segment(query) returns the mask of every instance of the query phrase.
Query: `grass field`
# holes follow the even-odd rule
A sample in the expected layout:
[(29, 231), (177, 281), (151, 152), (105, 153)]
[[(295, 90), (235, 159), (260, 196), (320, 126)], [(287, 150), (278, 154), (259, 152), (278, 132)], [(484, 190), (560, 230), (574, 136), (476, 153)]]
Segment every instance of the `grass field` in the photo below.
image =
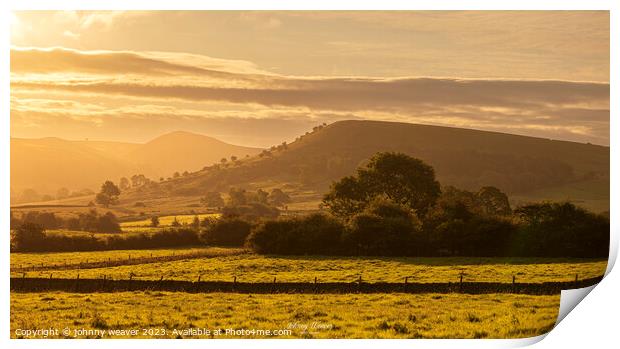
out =
[[(218, 218), (221, 214), (213, 213), (208, 214), (182, 215), (176, 215), (164, 216), (158, 217), (159, 221), (159, 226), (163, 227), (167, 227), (171, 226), (176, 217), (177, 222), (181, 224), (191, 224), (196, 216), (201, 220), (208, 217), (211, 218)], [(124, 222), (120, 223), (122, 229), (125, 230), (125, 228), (147, 227), (151, 227), (151, 218), (147, 219), (132, 221)]]
[(102, 251), (80, 252), (63, 252), (51, 253), (47, 252), (39, 253), (11, 253), (10, 258), (11, 268), (17, 268), (21, 267), (25, 268), (55, 265), (74, 264), (94, 262), (125, 260), (130, 257), (135, 258), (158, 257), (174, 255), (192, 255), (198, 253), (221, 254), (225, 255), (241, 252), (243, 249), (210, 247), (189, 247), (187, 248), (161, 249), (139, 250), (116, 250)]
[[(450, 294), (446, 295), (432, 294), (411, 295), (407, 294), (293, 295), (193, 294), (191, 293), (139, 292), (79, 294), (58, 292), (50, 293), (11, 293), (11, 337), (15, 339), (17, 329), (69, 328), (72, 337), (75, 329), (123, 330), (138, 329), (138, 337), (176, 337), (183, 332), (173, 332), (192, 328), (221, 329), (223, 335), (216, 338), (265, 338), (261, 335), (247, 336), (225, 335), (227, 329), (268, 330), (291, 329), (284, 337), (305, 338), (515, 338), (536, 336), (549, 331), (555, 323), (559, 307), (559, 296), (534, 296), (497, 294), (475, 295)], [(141, 329), (152, 329), (144, 334)], [(181, 337), (192, 338), (185, 333)], [(93, 335), (77, 337), (98, 337)]]
[[(162, 276), (167, 279), (185, 280), (194, 281), (200, 276), (202, 280), (231, 281), (235, 276), (239, 282), (269, 282), (276, 276), (278, 281), (289, 282), (311, 282), (316, 276), (319, 282), (354, 282), (361, 276), (365, 282), (401, 282), (408, 276), (410, 282), (455, 282), (459, 280), (459, 273), (464, 272), (464, 281), (475, 282), (512, 282), (513, 274), (518, 282), (573, 281), (577, 273), (581, 279), (604, 275), (607, 260), (531, 258), (419, 258), (355, 257), (291, 256), (267, 256), (252, 254), (242, 254), (208, 258), (191, 259), (135, 265), (79, 270), (80, 278), (98, 278), (104, 275), (115, 278), (125, 278), (132, 272), (137, 279), (158, 279)], [(126, 258), (130, 254), (137, 256), (159, 253), (164, 255), (173, 253), (188, 253), (196, 249), (167, 250), (108, 251), (100, 252), (72, 253), (47, 253), (35, 254), (29, 253), (11, 254), (11, 265), (61, 262), (65, 260), (80, 261), (87, 259)], [(75, 278), (78, 270), (55, 270), (52, 275), (59, 278)], [(51, 271), (27, 272), (28, 277), (48, 277)]]

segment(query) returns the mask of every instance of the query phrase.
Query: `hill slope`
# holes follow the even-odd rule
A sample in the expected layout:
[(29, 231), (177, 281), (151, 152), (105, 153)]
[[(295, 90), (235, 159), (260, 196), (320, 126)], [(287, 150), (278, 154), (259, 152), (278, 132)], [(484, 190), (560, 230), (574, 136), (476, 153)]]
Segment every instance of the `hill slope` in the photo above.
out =
[(322, 194), (333, 181), (352, 173), (377, 151), (394, 151), (403, 152), (426, 161), (433, 166), (441, 183), (475, 191), (484, 185), (495, 185), (520, 201), (528, 201), (548, 199), (555, 200), (569, 199), (598, 211), (609, 210), (609, 147), (474, 130), (403, 123), (368, 121), (341, 121), (304, 136), (283, 149), (264, 156), (248, 159), (228, 168), (203, 170), (186, 177), (156, 186), (150, 191), (151, 195), (195, 195), (206, 190), (226, 191), (231, 186), (242, 186), (251, 187), (253, 183), (275, 182), (280, 183), (291, 183)]
[(72, 141), (55, 138), (29, 139), (11, 138), (11, 189), (18, 192), (26, 188), (32, 188), (41, 193), (55, 193), (58, 188), (65, 187), (74, 190), (85, 188), (96, 189), (104, 180), (109, 179), (117, 182), (120, 177), (141, 173), (154, 180), (170, 176), (176, 171), (196, 171), (219, 160), (224, 157), (254, 155), (261, 149), (244, 147), (228, 144), (211, 137), (185, 132), (174, 132), (156, 138), (144, 144), (116, 142), (92, 141)]

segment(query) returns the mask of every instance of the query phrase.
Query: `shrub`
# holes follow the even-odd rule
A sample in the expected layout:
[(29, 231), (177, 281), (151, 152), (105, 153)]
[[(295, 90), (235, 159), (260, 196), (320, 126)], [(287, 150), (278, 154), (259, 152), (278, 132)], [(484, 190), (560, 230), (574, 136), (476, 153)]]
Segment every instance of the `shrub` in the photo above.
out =
[(361, 213), (353, 217), (350, 224), (350, 228), (344, 238), (345, 244), (352, 253), (367, 255), (405, 255), (410, 254), (421, 233), (420, 223), (414, 213), (409, 208), (385, 199), (376, 199)]
[(292, 254), (336, 254), (341, 253), (341, 240), (344, 229), (344, 225), (339, 221), (333, 217), (322, 214), (314, 214), (303, 217), (300, 217), (265, 221), (258, 225), (247, 238), (247, 245), (259, 253)]
[(233, 246), (243, 246), (247, 237), (250, 233), (252, 226), (249, 222), (239, 218), (228, 218), (216, 221), (208, 225), (204, 232), (201, 235), (201, 240), (210, 245)]
[(271, 219), (275, 218), (279, 216), (279, 211), (277, 208), (269, 206), (265, 204), (256, 202), (253, 202), (248, 204), (243, 205), (229, 206), (222, 208), (222, 214), (223, 218), (243, 218), (247, 220), (257, 220), (261, 218), (266, 218)]

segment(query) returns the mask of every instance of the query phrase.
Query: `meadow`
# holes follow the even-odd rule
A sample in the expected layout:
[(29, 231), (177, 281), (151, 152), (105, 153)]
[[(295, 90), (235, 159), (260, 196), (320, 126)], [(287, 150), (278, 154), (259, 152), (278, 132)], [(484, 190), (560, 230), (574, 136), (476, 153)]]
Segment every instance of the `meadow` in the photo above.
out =
[[(142, 291), (136, 292), (79, 294), (58, 292), (42, 293), (11, 293), (11, 338), (17, 338), (16, 330), (53, 328), (58, 329), (69, 328), (72, 337), (75, 329), (105, 330), (104, 338), (134, 337), (129, 335), (110, 336), (108, 331), (138, 329), (137, 337), (174, 338), (197, 338), (182, 330), (204, 328), (212, 330), (223, 329), (222, 336), (197, 336), (201, 338), (266, 338), (259, 334), (241, 336), (238, 332), (225, 336), (226, 330), (291, 330), (282, 337), (289, 338), (519, 338), (541, 335), (552, 329), (556, 320), (559, 307), (560, 296), (534, 296), (507, 294), (466, 295), (458, 294), (359, 294), (337, 295), (304, 295), (300, 294), (256, 295), (219, 293), (199, 294)], [(77, 337), (98, 338), (97, 334)], [(61, 334), (52, 337), (65, 338)]]
[(113, 261), (120, 261), (130, 259), (150, 258), (185, 255), (189, 258), (197, 254), (222, 255), (235, 254), (244, 252), (246, 250), (239, 248), (230, 248), (208, 247), (200, 247), (175, 248), (163, 249), (116, 250), (98, 251), (75, 252), (11, 253), (10, 258), (11, 268), (28, 268), (46, 266), (64, 266), (64, 264), (74, 264), (98, 262)]
[[(410, 282), (457, 282), (462, 272), (465, 282), (501, 282), (510, 283), (514, 275), (517, 282), (537, 283), (552, 281), (574, 281), (577, 274), (580, 280), (604, 275), (607, 260), (540, 258), (459, 258), (378, 257), (285, 256), (259, 255), (247, 252), (240, 254), (240, 249), (222, 249), (214, 251), (214, 258), (191, 258), (179, 260), (88, 269), (64, 269), (26, 272), (26, 277), (49, 277), (50, 273), (56, 278), (75, 278), (79, 272), (80, 278), (98, 278), (104, 275), (115, 279), (126, 278), (132, 273), (136, 279), (169, 279), (193, 281), (197, 280), (230, 281), (235, 278), (240, 282), (269, 282), (275, 277), (281, 282), (312, 282), (315, 277), (321, 282), (354, 282), (361, 276), (364, 282), (402, 282), (407, 276)], [(11, 266), (50, 264), (61, 263), (66, 260), (75, 263), (86, 260), (93, 261), (122, 258), (156, 255), (187, 254), (204, 250), (199, 248), (181, 249), (83, 252), (69, 253), (11, 253)], [(12, 276), (22, 276), (20, 272)]]
[[(197, 216), (201, 221), (206, 218), (211, 218), (215, 219), (220, 217), (220, 214), (214, 213), (207, 213), (205, 214), (172, 215), (158, 217), (159, 221), (159, 228), (168, 227), (172, 227), (175, 220), (180, 224), (191, 224)], [(120, 223), (121, 229), (125, 232), (134, 232), (151, 231), (147, 228), (151, 228), (157, 230), (158, 228), (152, 227), (151, 222), (151, 217), (146, 219), (129, 221)]]

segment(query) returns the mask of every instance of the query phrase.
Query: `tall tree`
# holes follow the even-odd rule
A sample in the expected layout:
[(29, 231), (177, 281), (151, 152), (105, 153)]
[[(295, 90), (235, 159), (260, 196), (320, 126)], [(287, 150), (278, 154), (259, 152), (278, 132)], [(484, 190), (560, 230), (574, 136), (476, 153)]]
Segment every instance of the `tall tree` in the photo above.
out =
[(102, 184), (100, 192), (97, 194), (95, 199), (98, 204), (102, 205), (107, 208), (112, 204), (116, 204), (118, 201), (118, 197), (121, 193), (119, 188), (113, 182), (108, 180)]
[(423, 216), (436, 201), (440, 193), (440, 185), (436, 179), (433, 168), (420, 160), (401, 153), (383, 152), (374, 155), (370, 160), (367, 166), (359, 168), (356, 176), (346, 177), (333, 184), (330, 192), (324, 197), (323, 204), (336, 215), (345, 216), (359, 212), (375, 197), (382, 196), (398, 204), (407, 206), (415, 210), (419, 216)]

